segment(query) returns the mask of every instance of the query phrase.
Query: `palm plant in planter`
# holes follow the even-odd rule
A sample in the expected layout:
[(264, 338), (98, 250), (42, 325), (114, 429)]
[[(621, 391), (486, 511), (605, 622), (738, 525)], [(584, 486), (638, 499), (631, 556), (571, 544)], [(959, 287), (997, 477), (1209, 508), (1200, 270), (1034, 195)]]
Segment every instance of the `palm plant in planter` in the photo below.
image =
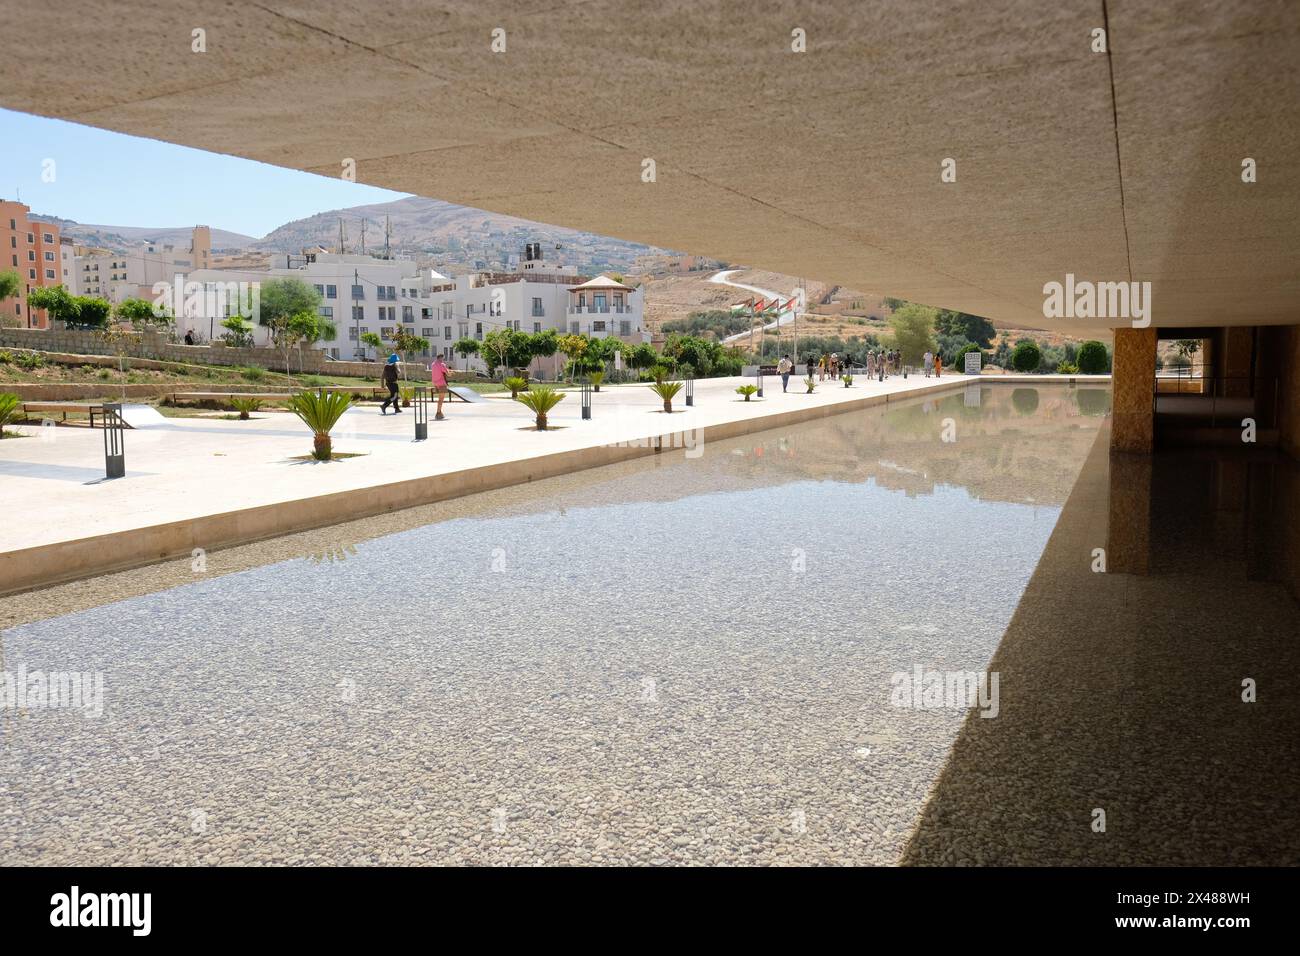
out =
[(679, 381), (675, 382), (661, 381), (657, 381), (649, 386), (663, 401), (663, 412), (672, 414), (672, 399), (682, 388), (684, 383)]
[(258, 411), (262, 406), (262, 400), (255, 398), (233, 398), (230, 403), (236, 411), (239, 412), (239, 420), (245, 421), (250, 419), (250, 413)]
[(504, 378), (503, 385), (511, 390), (511, 399), (517, 399), (520, 392), (528, 389), (528, 383), (525, 378), (518, 376), (513, 376)]
[(804, 384), (806, 385), (807, 393), (810, 394), (814, 392), (816, 385), (816, 380), (810, 375), (804, 379)]
[(746, 402), (750, 401), (751, 396), (757, 392), (757, 386), (750, 384), (746, 384), (736, 388), (736, 393), (742, 395)]
[(567, 396), (550, 387), (537, 387), (515, 397), (515, 400), (532, 410), (536, 417), (536, 426), (538, 430), (546, 430), (548, 426), (547, 414)]
[(329, 461), (332, 456), (331, 430), (350, 406), (355, 397), (350, 393), (321, 391), (303, 391), (292, 396), (288, 401), (288, 407), (312, 430), (314, 440), (313, 457), (320, 461)]
[(845, 388), (848, 388), (852, 386), (853, 378), (852, 374), (845, 374), (842, 378)]
[(602, 368), (598, 370), (594, 370), (588, 373), (588, 378), (593, 387), (594, 392), (599, 393), (601, 384), (606, 374)]

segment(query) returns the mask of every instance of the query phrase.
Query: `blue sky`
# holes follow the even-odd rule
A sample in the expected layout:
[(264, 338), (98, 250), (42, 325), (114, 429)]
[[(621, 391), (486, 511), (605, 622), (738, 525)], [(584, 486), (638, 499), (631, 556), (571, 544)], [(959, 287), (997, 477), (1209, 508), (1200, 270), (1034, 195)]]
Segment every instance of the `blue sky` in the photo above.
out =
[[(83, 223), (147, 227), (184, 227), (201, 224), (260, 237), (283, 223), (331, 209), (394, 200), (404, 194), (231, 157), (61, 121), (0, 109), (0, 198), (20, 199), (35, 213), (53, 215)], [(46, 159), (53, 159), (54, 182), (42, 181)]]

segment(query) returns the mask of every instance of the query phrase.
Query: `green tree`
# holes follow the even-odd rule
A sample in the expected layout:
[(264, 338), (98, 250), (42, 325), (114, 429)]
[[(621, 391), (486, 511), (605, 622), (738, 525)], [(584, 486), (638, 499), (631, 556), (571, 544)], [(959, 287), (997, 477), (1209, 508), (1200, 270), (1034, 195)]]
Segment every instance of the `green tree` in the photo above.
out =
[(102, 329), (106, 327), (112, 314), (112, 304), (103, 298), (87, 296), (76, 296), (73, 301), (76, 311), (76, 318), (75, 323), (79, 328), (94, 329)]
[(360, 335), (359, 340), (363, 347), (374, 348), (377, 359), (379, 353), (384, 347), (384, 343), (378, 334), (371, 332), (365, 332)]
[(28, 297), (29, 308), (45, 310), (52, 321), (61, 321), (71, 328), (97, 328), (106, 323), (112, 306), (105, 300), (71, 295), (64, 286), (58, 286), (33, 289)]
[(475, 339), (471, 337), (462, 337), (455, 342), (453, 346), (453, 351), (461, 356), (465, 361), (466, 370), (468, 370), (468, 356), (476, 354), (480, 351), (480, 343)]
[(894, 333), (895, 346), (902, 354), (904, 362), (916, 365), (927, 350), (931, 350), (935, 343), (935, 323), (937, 316), (937, 310), (914, 303), (908, 303), (891, 315), (889, 321)]
[(227, 318), (220, 323), (221, 327), (228, 331), (221, 338), (227, 345), (237, 348), (245, 348), (252, 347), (254, 326), (246, 319), (240, 316), (235, 315)]
[(0, 273), (0, 302), (9, 298), (16, 298), (19, 294), (21, 290), (21, 283), (18, 274), (12, 271), (4, 271)]
[[(424, 351), (430, 348), (430, 343), (428, 339), (416, 335), (403, 327), (398, 327), (395, 332), (393, 339), (394, 350), (398, 352), (405, 361), (410, 361), (411, 354)], [(406, 378), (405, 368), (403, 368), (403, 378)]]
[(263, 326), (274, 326), (277, 322), (282, 324), (291, 317), (307, 313), (316, 314), (323, 301), (321, 294), (314, 286), (294, 277), (269, 279), (260, 285), (258, 321)]
[(156, 308), (152, 302), (139, 298), (131, 297), (120, 302), (114, 309), (115, 317), (122, 322), (129, 322), (133, 329), (162, 329), (171, 325), (173, 317), (168, 311)]
[(937, 332), (962, 338), (966, 341), (976, 344), (982, 349), (990, 349), (997, 330), (988, 319), (967, 313), (941, 309), (937, 314), (935, 326)]
[(269, 324), (273, 342), (276, 347), (284, 351), (285, 361), (286, 377), (291, 377), (290, 358), (294, 349), (298, 349), (302, 369), (301, 347), (305, 343), (313, 344), (324, 339), (332, 339), (337, 335), (334, 324), (311, 311), (303, 311), (280, 317)]

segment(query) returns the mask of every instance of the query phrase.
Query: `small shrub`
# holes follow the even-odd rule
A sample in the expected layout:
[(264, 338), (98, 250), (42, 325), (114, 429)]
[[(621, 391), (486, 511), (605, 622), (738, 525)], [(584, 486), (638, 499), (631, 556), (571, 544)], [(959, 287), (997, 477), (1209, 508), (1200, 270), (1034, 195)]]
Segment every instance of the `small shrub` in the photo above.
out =
[(1057, 364), (1056, 372), (1060, 374), (1079, 374), (1079, 367), (1072, 363), (1063, 361)]
[(97, 378), (104, 381), (108, 381), (112, 379), (112, 370), (108, 368), (100, 368), (97, 374)]
[(266, 370), (260, 367), (249, 367), (241, 367), (239, 374), (245, 380), (251, 382), (260, 382), (266, 377)]
[(302, 378), (303, 383), (310, 388), (321, 388), (327, 386), (328, 382), (323, 377), (316, 375), (307, 375)]
[(1025, 340), (1016, 345), (1012, 353), (1012, 365), (1015, 370), (1021, 372), (1033, 372), (1039, 368), (1042, 358), (1042, 352), (1037, 343), (1031, 340)]
[(231, 402), (233, 408), (239, 412), (239, 420), (250, 420), (250, 414), (259, 410), (262, 406), (262, 400), (255, 398), (233, 398)]
[(757, 393), (757, 386), (751, 384), (747, 384), (738, 387), (735, 389), (736, 393), (744, 396), (744, 401), (748, 402), (753, 394)]
[(289, 409), (313, 431), (313, 449), (312, 456), (318, 460), (327, 461), (332, 457), (332, 444), (330, 432), (352, 403), (353, 397), (350, 393), (317, 391), (307, 390), (291, 396), (287, 403)]
[(600, 386), (603, 381), (605, 374), (603, 370), (596, 370), (588, 373), (588, 378), (592, 385), (595, 392), (600, 392)]
[(527, 380), (519, 376), (512, 376), (504, 379), (503, 385), (511, 391), (511, 399), (517, 399), (520, 392), (524, 391), (528, 388), (528, 384)]
[(0, 364), (12, 364), (16, 361), (13, 353), (7, 350), (0, 350)]
[(1078, 351), (1077, 360), (1079, 371), (1084, 374), (1104, 374), (1110, 370), (1110, 358), (1104, 343), (1094, 340), (1090, 340), (1082, 343)]
[(816, 385), (816, 381), (813, 376), (809, 375), (803, 380), (808, 394), (812, 394), (815, 390)]
[(684, 382), (667, 382), (658, 380), (649, 387), (663, 400), (663, 412), (672, 414), (672, 399), (684, 387)]
[(40, 353), (31, 352), (29, 353), (22, 353), (17, 356), (15, 361), (18, 366), (26, 370), (34, 370), (45, 366), (46, 362), (44, 358)]
[(549, 387), (539, 387), (525, 392), (513, 398), (534, 412), (537, 430), (546, 430), (548, 426), (548, 413), (567, 396)]

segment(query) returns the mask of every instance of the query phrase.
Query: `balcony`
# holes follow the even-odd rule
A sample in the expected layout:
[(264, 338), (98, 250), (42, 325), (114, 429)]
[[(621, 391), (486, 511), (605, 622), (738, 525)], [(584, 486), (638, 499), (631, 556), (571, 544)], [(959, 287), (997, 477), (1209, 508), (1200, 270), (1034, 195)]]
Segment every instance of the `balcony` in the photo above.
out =
[(570, 305), (568, 309), (568, 314), (575, 315), (616, 314), (627, 314), (633, 311), (628, 305), (608, 305), (602, 306), (586, 305), (582, 306), (574, 305)]

